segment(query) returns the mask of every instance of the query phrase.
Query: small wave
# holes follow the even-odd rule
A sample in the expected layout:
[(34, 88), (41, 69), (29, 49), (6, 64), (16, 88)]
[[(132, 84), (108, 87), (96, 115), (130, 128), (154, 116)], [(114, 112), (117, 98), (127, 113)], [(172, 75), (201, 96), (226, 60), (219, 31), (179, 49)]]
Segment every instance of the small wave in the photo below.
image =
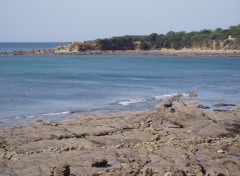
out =
[(147, 99), (130, 99), (128, 100), (122, 101), (117, 104), (125, 106), (132, 104), (141, 103), (148, 101)]
[(32, 119), (37, 118), (43, 116), (50, 116), (59, 115), (70, 114), (70, 112), (69, 111), (66, 111), (62, 112), (56, 112), (46, 113), (34, 115), (22, 116), (15, 116), (15, 118), (16, 120), (24, 118), (27, 119)]
[(155, 99), (161, 100), (162, 99), (168, 98), (174, 96), (176, 96), (178, 94), (176, 93), (172, 94), (167, 94), (163, 95), (155, 96)]
[[(163, 99), (171, 97), (176, 95), (179, 93), (174, 93), (172, 94), (168, 94), (156, 96), (148, 98), (143, 98), (131, 99), (122, 101), (117, 103), (117, 104), (125, 106), (132, 104), (143, 103), (151, 101), (159, 100), (163, 100)], [(188, 94), (183, 93), (182, 95), (183, 97), (188, 96)]]
[(67, 114), (71, 113), (69, 111), (66, 111), (62, 112), (57, 112), (51, 113), (39, 114), (42, 116), (49, 116), (56, 115)]
[(69, 113), (71, 114), (80, 113), (87, 113), (93, 111), (93, 109), (79, 109), (75, 110), (71, 110)]

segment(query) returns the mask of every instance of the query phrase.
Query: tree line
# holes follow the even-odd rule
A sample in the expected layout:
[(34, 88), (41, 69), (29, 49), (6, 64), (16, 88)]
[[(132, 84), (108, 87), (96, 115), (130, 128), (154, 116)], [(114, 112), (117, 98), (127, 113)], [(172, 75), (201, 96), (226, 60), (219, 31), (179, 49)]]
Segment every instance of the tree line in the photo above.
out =
[(184, 32), (186, 31), (177, 32), (171, 31), (166, 34), (159, 34), (155, 33), (148, 35), (129, 35), (118, 37), (114, 37), (107, 39), (98, 39), (94, 41), (99, 46), (101, 50), (131, 50), (138, 49), (142, 50), (157, 49), (165, 48), (170, 49), (179, 49), (186, 48), (203, 47), (209, 49), (223, 49), (224, 47), (228, 49), (240, 49), (240, 25), (235, 26), (231, 26), (227, 29), (218, 28), (214, 30), (205, 29), (200, 31)]

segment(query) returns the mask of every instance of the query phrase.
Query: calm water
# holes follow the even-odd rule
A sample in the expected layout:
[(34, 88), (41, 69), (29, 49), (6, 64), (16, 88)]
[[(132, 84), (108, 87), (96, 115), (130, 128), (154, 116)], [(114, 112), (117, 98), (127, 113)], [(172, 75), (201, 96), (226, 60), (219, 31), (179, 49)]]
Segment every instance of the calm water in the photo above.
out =
[[(10, 125), (28, 123), (34, 122), (36, 119), (49, 120), (59, 120), (71, 116), (76, 116), (80, 114), (95, 113), (101, 113), (125, 110), (140, 110), (152, 108), (166, 96), (179, 92), (187, 93), (190, 89), (196, 92), (200, 95), (196, 100), (203, 102), (207, 105), (223, 102), (240, 105), (240, 58), (234, 57), (192, 57), (188, 58), (170, 57), (148, 56), (118, 56), (90, 55), (88, 56), (0, 56), (0, 125)], [(70, 115), (70, 111), (75, 112)]]
[(43, 42), (31, 42), (33, 43), (25, 42), (0, 42), (0, 51), (11, 51), (28, 50), (35, 50), (42, 49), (53, 48), (60, 45), (66, 44), (67, 43), (61, 42), (49, 42), (51, 43)]

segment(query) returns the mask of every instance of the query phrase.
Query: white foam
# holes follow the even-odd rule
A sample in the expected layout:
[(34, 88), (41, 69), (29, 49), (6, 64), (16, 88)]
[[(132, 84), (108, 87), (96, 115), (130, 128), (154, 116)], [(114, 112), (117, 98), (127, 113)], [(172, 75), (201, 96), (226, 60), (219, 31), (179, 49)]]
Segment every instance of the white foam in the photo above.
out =
[(117, 104), (125, 106), (132, 104), (141, 103), (148, 101), (148, 99), (130, 99), (128, 100), (122, 101)]
[(63, 112), (59, 112), (47, 113), (34, 115), (24, 116), (15, 116), (15, 119), (18, 119), (16, 120), (24, 118), (28, 119), (32, 119), (36, 118), (40, 116), (51, 116), (65, 114), (70, 114), (70, 112), (69, 111), (65, 111)]
[(189, 94), (187, 93), (182, 93), (182, 96), (185, 97), (189, 97)]
[[(166, 94), (153, 97), (149, 98), (145, 98), (131, 99), (122, 101), (117, 104), (125, 106), (132, 104), (142, 103), (150, 101), (158, 100), (162, 100), (166, 98), (173, 97), (171, 96), (175, 96), (179, 93), (175, 93), (171, 94)], [(182, 96), (188, 96), (188, 94), (183, 93)]]
[(41, 114), (41, 116), (49, 116), (56, 115), (67, 114), (71, 113), (69, 111), (65, 111), (63, 112), (59, 112), (49, 113)]
[(160, 99), (158, 100), (164, 99), (169, 97), (176, 96), (178, 94), (176, 93), (172, 94), (168, 94), (156, 96), (155, 95), (155, 99)]
[(38, 117), (34, 115), (29, 115), (31, 116), (27, 116), (24, 118), (31, 119)]

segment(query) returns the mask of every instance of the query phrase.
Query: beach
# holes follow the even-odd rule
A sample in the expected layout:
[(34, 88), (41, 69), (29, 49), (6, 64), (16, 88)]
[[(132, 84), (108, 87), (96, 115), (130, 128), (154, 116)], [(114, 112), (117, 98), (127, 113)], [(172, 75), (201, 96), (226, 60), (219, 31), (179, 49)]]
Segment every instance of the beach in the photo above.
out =
[[(71, 173), (73, 175), (163, 175), (167, 176), (174, 175), (227, 175), (238, 176), (240, 172), (240, 142), (239, 138), (240, 116), (240, 107), (229, 104), (217, 104), (213, 106), (214, 111), (209, 112), (205, 111), (207, 107), (193, 100), (182, 100), (180, 94), (163, 100), (154, 110), (130, 112), (122, 112), (104, 115), (88, 116), (81, 118), (72, 118), (57, 122), (45, 122), (38, 120), (33, 124), (10, 127), (0, 127), (1, 145), (0, 174), (5, 175), (62, 175)], [(223, 107), (231, 107), (226, 109)]]

